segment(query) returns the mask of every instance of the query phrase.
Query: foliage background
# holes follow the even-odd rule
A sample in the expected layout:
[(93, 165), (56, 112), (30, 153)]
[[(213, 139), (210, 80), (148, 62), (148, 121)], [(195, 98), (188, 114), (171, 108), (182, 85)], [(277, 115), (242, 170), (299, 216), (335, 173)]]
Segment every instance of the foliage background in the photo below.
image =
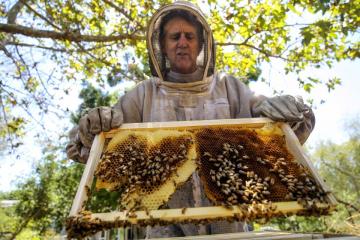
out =
[[(169, 1), (162, 1), (56, 0), (52, 1), (36, 0), (1, 0), (0, 8), (0, 152), (4, 157), (13, 156), (20, 162), (35, 157), (32, 174), (19, 179), (15, 190), (1, 194), (1, 199), (16, 199), (21, 202), (11, 209), (0, 209), (0, 232), (8, 232), (7, 238), (38, 236), (48, 237), (61, 231), (84, 166), (67, 161), (64, 151), (67, 139), (66, 133), (73, 123), (77, 122), (84, 111), (95, 106), (114, 104), (119, 96), (125, 92), (123, 86), (133, 81), (138, 82), (150, 77), (144, 38), (147, 22), (155, 10)], [(315, 107), (325, 99), (313, 98), (312, 94), (318, 88), (326, 88), (329, 93), (339, 86), (342, 80), (336, 76), (327, 79), (321, 76), (317, 77), (311, 71), (330, 69), (338, 62), (344, 60), (359, 60), (359, 50), (360, 0), (342, 0), (302, 1), (294, 0), (242, 1), (220, 2), (208, 0), (198, 2), (207, 15), (217, 44), (217, 68), (232, 74), (248, 84), (262, 82), (271, 85), (272, 79), (262, 72), (265, 66), (279, 66), (288, 82), (295, 81), (307, 96), (308, 102)], [(271, 226), (294, 231), (323, 231), (359, 233), (359, 220), (355, 217), (359, 210), (359, 179), (355, 177), (359, 171), (359, 134), (358, 121), (353, 120), (349, 140), (341, 144), (325, 142), (316, 148), (313, 158), (320, 172), (343, 203), (335, 216), (317, 219), (293, 218), (274, 220)], [(90, 207), (97, 208), (105, 196), (100, 195)], [(28, 152), (21, 150), (26, 146), (32, 150)], [(40, 150), (31, 149), (35, 146), (41, 146)]]

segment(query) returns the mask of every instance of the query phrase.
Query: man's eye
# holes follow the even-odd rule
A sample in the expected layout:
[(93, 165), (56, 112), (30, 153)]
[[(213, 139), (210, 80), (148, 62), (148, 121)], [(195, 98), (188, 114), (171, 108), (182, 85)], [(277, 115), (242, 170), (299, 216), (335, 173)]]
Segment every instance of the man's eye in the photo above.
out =
[(185, 37), (189, 40), (191, 40), (195, 38), (195, 35), (191, 33), (187, 34), (185, 34)]
[(173, 40), (178, 40), (180, 38), (180, 34), (173, 34), (175, 35), (171, 35), (170, 38)]

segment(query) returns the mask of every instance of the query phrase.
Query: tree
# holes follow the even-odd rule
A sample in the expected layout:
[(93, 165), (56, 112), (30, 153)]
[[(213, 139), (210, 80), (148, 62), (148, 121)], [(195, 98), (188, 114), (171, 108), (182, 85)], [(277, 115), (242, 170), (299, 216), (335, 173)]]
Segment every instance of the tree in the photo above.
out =
[[(44, 236), (48, 234), (48, 230), (52, 229), (56, 232), (60, 232), (64, 227), (65, 222), (70, 210), (84, 168), (84, 164), (70, 163), (64, 157), (62, 141), (58, 145), (48, 144), (43, 149), (43, 155), (34, 168), (32, 174), (21, 182), (19, 182), (17, 189), (9, 193), (4, 193), (0, 195), (0, 199), (4, 199), (8, 198), (20, 201), (15, 207), (6, 211), (0, 212), (0, 216), (4, 216), (4, 221), (0, 221), (0, 230), (7, 233), (7, 239), (15, 239), (26, 230), (30, 230), (40, 236)], [(115, 102), (118, 97), (98, 90), (92, 85), (87, 85), (81, 92), (79, 97), (84, 101), (79, 107), (78, 111), (72, 115), (72, 121), (76, 124), (81, 115), (86, 109), (101, 106), (109, 106)], [(119, 193), (99, 192), (93, 192), (92, 197), (86, 208), (95, 211), (108, 211), (116, 209)]]
[[(57, 148), (48, 148), (44, 153), (44, 157), (37, 165), (32, 176), (26, 179), (18, 185), (18, 189), (10, 193), (12, 198), (19, 201), (14, 210), (12, 221), (16, 221), (12, 225), (11, 233), (8, 239), (14, 239), (25, 229), (29, 228), (41, 235), (45, 235), (50, 227), (57, 231), (61, 230), (70, 210), (71, 204), (83, 169), (83, 165), (77, 164), (72, 164), (56, 159), (59, 149)], [(2, 225), (6, 226), (7, 222)]]
[[(113, 85), (128, 79), (140, 81), (149, 76), (149, 70), (145, 40), (145, 30), (150, 17), (159, 6), (171, 2), (167, 0), (130, 2), (121, 0), (112, 1), (106, 0), (75, 1), (59, 0), (54, 1), (34, 0), (3, 1), (0, 5), (0, 47), (2, 58), (3, 70), (0, 86), (2, 107), (14, 110), (19, 108), (28, 115), (25, 119), (23, 115), (15, 116), (19, 123), (15, 129), (20, 129), (25, 122), (42, 121), (37, 118), (52, 112), (60, 116), (69, 116), (65, 106), (59, 105), (58, 93), (62, 91), (67, 95), (70, 89), (63, 83), (90, 82), (98, 82), (100, 86), (107, 82)], [(210, 0), (201, 2), (201, 7), (206, 10), (209, 22), (213, 30), (217, 47), (217, 69), (223, 69), (245, 81), (258, 80), (262, 63), (277, 59), (283, 62), (286, 73), (295, 73), (299, 75), (298, 82), (307, 91), (320, 84), (325, 84), (330, 90), (340, 83), (340, 79), (316, 79), (300, 75), (306, 69), (313, 67), (318, 68), (326, 66), (330, 67), (336, 61), (359, 58), (359, 42), (357, 37), (359, 33), (359, 0), (345, 1), (334, 0), (318, 1), (283, 1), (279, 0), (265, 1), (242, 1), (220, 2)], [(305, 22), (302, 17), (306, 15), (312, 16)], [(2, 112), (5, 120), (6, 112)]]
[[(336, 144), (329, 142), (323, 143), (318, 147), (315, 155), (320, 167), (319, 172), (325, 179), (330, 188), (334, 193), (339, 203), (338, 213), (329, 221), (329, 225), (336, 226), (335, 230), (352, 232), (355, 234), (359, 234), (360, 219), (359, 219), (358, 215), (360, 211), (360, 134), (360, 124), (359, 119), (355, 119), (348, 122), (347, 127), (350, 137), (350, 139), (342, 144)], [(353, 228), (349, 228), (349, 226), (353, 226)]]

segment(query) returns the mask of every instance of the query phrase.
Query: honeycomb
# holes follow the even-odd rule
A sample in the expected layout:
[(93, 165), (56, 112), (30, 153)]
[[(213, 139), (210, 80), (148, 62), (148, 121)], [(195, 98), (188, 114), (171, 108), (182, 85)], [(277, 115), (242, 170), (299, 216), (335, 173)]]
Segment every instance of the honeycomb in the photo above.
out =
[(227, 126), (196, 127), (177, 129), (149, 130), (149, 129), (121, 131), (110, 141), (106, 150), (103, 154), (95, 174), (97, 178), (96, 188), (104, 188), (110, 191), (122, 191), (121, 208), (131, 210), (146, 210), (156, 209), (165, 204), (178, 187), (188, 179), (193, 172), (197, 169), (207, 197), (216, 205), (229, 205), (279, 202), (284, 201), (304, 201), (325, 202), (326, 195), (311, 176), (307, 169), (297, 162), (287, 149), (284, 135), (276, 124), (268, 124), (261, 128), (247, 128), (235, 125)]
[(157, 130), (155, 131), (123, 131), (115, 136), (109, 143), (107, 149), (103, 154), (95, 172), (95, 176), (97, 177), (96, 188), (100, 189), (104, 188), (110, 191), (114, 191), (123, 190), (121, 202), (123, 208), (128, 209), (157, 209), (167, 201), (176, 188), (186, 181), (196, 168), (196, 150), (191, 133), (186, 131), (166, 130)]
[(195, 140), (200, 161), (199, 172), (207, 197), (216, 205), (230, 205), (290, 201), (294, 200), (301, 201), (308, 201), (325, 202), (325, 193), (316, 185), (315, 181), (304, 167), (296, 162), (287, 149), (285, 139), (281, 131), (276, 127), (270, 125), (260, 129), (251, 129), (235, 127), (230, 128), (216, 127), (199, 129), (195, 134)]
[[(126, 210), (126, 218), (137, 218), (136, 210), (143, 210), (149, 218), (141, 219), (135, 223), (141, 226), (151, 226), (183, 223), (206, 224), (213, 221), (225, 220), (232, 221), (249, 221), (262, 218), (266, 220), (274, 216), (283, 216), (282, 212), (276, 210), (275, 202), (296, 201), (303, 206), (303, 210), (295, 210), (298, 215), (320, 215), (327, 214), (330, 210), (330, 206), (326, 200), (327, 194), (316, 183), (309, 170), (297, 162), (287, 148), (285, 137), (278, 124), (266, 124), (261, 128), (253, 128), (236, 125), (199, 127), (164, 128), (160, 130), (146, 129), (122, 130), (108, 142), (95, 172), (97, 189), (104, 189), (121, 193), (120, 202), (120, 211)], [(229, 209), (239, 208), (237, 212), (227, 217), (215, 215), (204, 218), (187, 218), (183, 217), (165, 220), (161, 217), (153, 218), (149, 210), (157, 209), (166, 203), (179, 186), (187, 181), (194, 171), (198, 171), (203, 188), (208, 199), (215, 205), (222, 205)], [(132, 223), (125, 219), (92, 218), (92, 213), (85, 210), (76, 216), (72, 216), (67, 219), (67, 231), (70, 238), (82, 238), (103, 229), (128, 226)], [(182, 208), (181, 215), (185, 215), (186, 208)], [(318, 203), (325, 203), (322, 207), (318, 207)]]

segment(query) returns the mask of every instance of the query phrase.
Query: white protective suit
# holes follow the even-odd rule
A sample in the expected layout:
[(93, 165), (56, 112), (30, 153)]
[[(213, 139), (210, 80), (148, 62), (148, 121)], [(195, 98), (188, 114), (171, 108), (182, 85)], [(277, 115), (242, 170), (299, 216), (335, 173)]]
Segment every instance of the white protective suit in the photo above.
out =
[[(147, 39), (151, 69), (154, 77), (139, 84), (129, 92), (121, 97), (119, 101), (113, 108), (122, 112), (124, 123), (153, 122), (224, 119), (257, 117), (261, 114), (266, 116), (259, 106), (268, 99), (264, 97), (256, 97), (247, 86), (237, 79), (229, 75), (215, 71), (214, 46), (212, 33), (203, 15), (199, 9), (190, 3), (179, 1), (161, 8), (153, 17), (148, 28)], [(182, 74), (171, 72), (168, 68), (169, 64), (161, 53), (159, 45), (159, 23), (162, 17), (171, 11), (180, 9), (188, 11), (196, 17), (203, 27), (204, 38), (201, 51), (198, 57), (198, 70), (192, 74)], [(246, 230), (242, 223), (215, 222), (206, 226), (202, 225), (187, 224), (173, 225), (162, 227), (147, 228), (147, 237), (168, 237), (237, 232)], [(193, 174), (191, 179), (177, 190), (168, 202), (169, 208), (178, 208), (211, 205), (205, 196), (197, 174)], [(313, 113), (307, 106), (300, 102), (303, 120), (294, 122), (295, 131), (301, 143), (304, 143), (314, 126), (315, 120)], [(80, 147), (78, 136), (76, 142), (70, 142), (67, 148), (68, 152), (76, 152), (80, 155), (81, 150), (73, 150)], [(72, 159), (81, 160), (79, 156), (75, 157), (68, 154)], [(294, 103), (295, 99), (289, 96), (289, 101)]]

